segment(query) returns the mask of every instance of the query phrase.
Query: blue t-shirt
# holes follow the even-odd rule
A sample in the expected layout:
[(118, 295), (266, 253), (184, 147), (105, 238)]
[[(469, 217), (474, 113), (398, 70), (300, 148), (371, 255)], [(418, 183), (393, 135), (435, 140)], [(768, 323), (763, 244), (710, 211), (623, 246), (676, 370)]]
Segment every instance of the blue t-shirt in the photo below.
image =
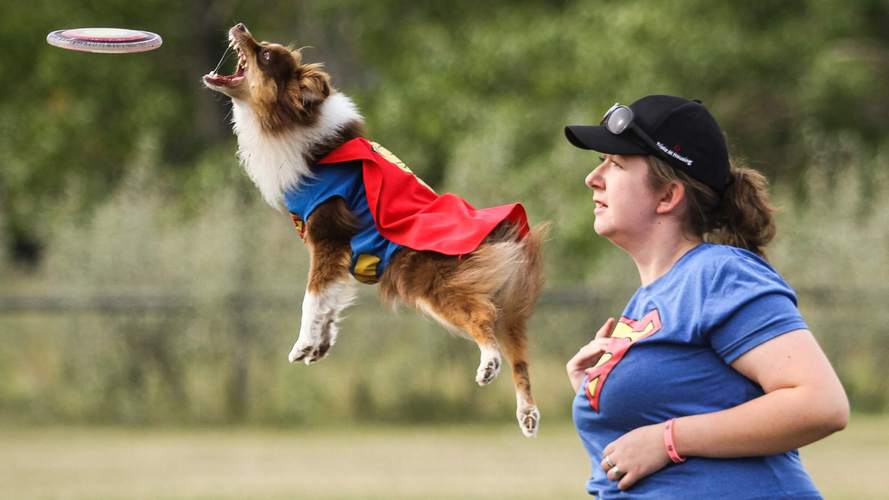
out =
[(359, 224), (358, 230), (351, 240), (352, 257), (350, 271), (359, 281), (370, 284), (378, 281), (387, 267), (392, 256), (403, 247), (384, 238), (377, 229), (368, 205), (362, 174), (362, 166), (360, 160), (340, 163), (320, 165), (312, 168), (312, 176), (297, 188), (285, 192), (285, 204), (289, 212), (302, 221), (306, 221), (320, 204), (334, 197), (339, 197), (344, 200), (348, 208), (357, 219)]
[(592, 476), (587, 483), (587, 491), (601, 499), (616, 498), (684, 499), (691, 498), (775, 499), (780, 498), (822, 498), (801, 463), (797, 450), (771, 456), (731, 459), (689, 457), (685, 463), (669, 465), (637, 482), (629, 491), (621, 492), (600, 468), (603, 447), (633, 429), (677, 417), (714, 412), (734, 407), (764, 394), (762, 388), (729, 366), (735, 359), (764, 342), (790, 331), (807, 328), (796, 306), (795, 292), (767, 262), (750, 252), (729, 246), (702, 244), (687, 252), (665, 275), (634, 293), (613, 333), (609, 352), (588, 373), (573, 402), (574, 423), (592, 462)]

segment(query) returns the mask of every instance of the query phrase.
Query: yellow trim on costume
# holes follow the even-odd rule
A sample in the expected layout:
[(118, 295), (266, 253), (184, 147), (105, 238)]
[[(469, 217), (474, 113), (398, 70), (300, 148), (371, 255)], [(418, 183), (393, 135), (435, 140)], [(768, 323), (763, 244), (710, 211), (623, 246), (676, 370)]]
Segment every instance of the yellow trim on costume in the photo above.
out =
[(354, 277), (359, 281), (366, 284), (373, 284), (378, 282), (377, 273), (377, 267), (381, 259), (377, 256), (365, 254), (361, 254), (357, 257), (353, 273)]
[(297, 214), (291, 213), (291, 219), (297, 231), (300, 238), (305, 240), (305, 234), (306, 228), (304, 220)]
[(415, 174), (412, 171), (407, 165), (391, 152), (376, 142), (369, 141), (372, 147), (372, 149), (386, 160), (412, 175), (423, 185), (434, 192), (434, 190)]

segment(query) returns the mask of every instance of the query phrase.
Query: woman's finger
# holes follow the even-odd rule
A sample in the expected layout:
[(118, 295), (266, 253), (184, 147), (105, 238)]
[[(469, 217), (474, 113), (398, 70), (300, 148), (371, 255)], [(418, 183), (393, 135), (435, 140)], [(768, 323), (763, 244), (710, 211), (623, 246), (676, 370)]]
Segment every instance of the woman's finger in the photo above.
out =
[(633, 474), (627, 473), (619, 480), (618, 484), (618, 488), (623, 491), (628, 489), (634, 485), (637, 479)]
[(606, 473), (607, 478), (613, 481), (621, 481), (623, 477), (627, 474), (622, 470), (621, 470), (619, 465), (614, 465), (616, 466), (610, 468)]
[(590, 343), (582, 347), (572, 358), (566, 365), (566, 369), (570, 372), (580, 370), (585, 370), (594, 365), (605, 351), (603, 347), (595, 344)]
[(589, 349), (601, 351), (605, 351), (610, 344), (610, 338), (595, 338), (582, 348), (589, 350)]
[(610, 337), (611, 333), (613, 332), (614, 326), (616, 322), (613, 317), (609, 317), (603, 325), (598, 331), (595, 336), (596, 339)]

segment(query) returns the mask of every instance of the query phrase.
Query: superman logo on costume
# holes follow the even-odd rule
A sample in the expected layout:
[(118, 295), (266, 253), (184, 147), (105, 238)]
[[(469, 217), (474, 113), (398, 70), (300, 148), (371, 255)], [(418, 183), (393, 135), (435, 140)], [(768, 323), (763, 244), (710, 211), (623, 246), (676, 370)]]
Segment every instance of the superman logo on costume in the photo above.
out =
[(390, 163), (397, 166), (406, 172), (415, 177), (416, 181), (429, 190), (434, 192), (434, 190), (414, 173), (405, 163), (387, 149), (373, 141), (368, 141), (374, 152), (380, 155), (384, 159)]
[(596, 365), (586, 371), (588, 382), (586, 389), (586, 395), (589, 402), (594, 411), (599, 412), (599, 399), (602, 388), (611, 372), (623, 358), (626, 353), (635, 342), (653, 335), (661, 329), (661, 322), (658, 310), (654, 308), (640, 320), (636, 321), (623, 316), (615, 327), (610, 337), (610, 342), (605, 353), (601, 357)]

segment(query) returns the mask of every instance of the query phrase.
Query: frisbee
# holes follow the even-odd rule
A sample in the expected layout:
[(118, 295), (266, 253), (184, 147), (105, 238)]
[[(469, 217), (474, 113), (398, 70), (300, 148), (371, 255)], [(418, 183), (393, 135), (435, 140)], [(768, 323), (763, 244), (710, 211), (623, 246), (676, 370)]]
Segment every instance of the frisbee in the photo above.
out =
[(162, 39), (158, 34), (146, 31), (116, 28), (79, 28), (53, 31), (47, 35), (47, 42), (51, 45), (70, 50), (98, 53), (131, 53), (148, 51), (161, 47)]

